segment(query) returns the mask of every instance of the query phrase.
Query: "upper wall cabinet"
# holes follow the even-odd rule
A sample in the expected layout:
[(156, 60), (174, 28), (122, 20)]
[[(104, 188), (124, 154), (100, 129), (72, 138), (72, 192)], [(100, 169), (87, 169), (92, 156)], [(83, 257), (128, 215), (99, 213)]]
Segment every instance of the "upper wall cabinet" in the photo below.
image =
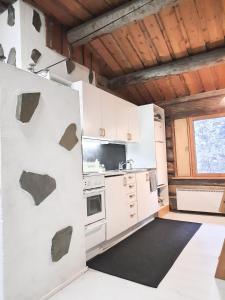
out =
[(133, 142), (137, 142), (139, 138), (138, 106), (137, 106), (98, 88), (85, 82), (80, 81), (74, 83), (72, 87), (80, 92), (81, 112), (81, 117), (83, 133), (84, 137), (103, 139), (112, 141)]

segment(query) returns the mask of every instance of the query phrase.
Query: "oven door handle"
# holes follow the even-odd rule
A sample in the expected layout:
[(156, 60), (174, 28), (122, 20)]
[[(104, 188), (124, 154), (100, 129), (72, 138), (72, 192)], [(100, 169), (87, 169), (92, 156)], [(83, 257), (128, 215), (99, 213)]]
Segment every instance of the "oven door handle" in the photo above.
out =
[(99, 189), (85, 190), (84, 193), (85, 197), (87, 195), (95, 194), (94, 195), (101, 193), (105, 191), (105, 188), (99, 188)]

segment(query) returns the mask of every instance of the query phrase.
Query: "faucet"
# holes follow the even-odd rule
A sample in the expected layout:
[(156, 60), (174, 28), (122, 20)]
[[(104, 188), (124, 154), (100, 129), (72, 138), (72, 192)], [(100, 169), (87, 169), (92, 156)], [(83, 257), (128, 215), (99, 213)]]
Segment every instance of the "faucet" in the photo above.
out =
[(129, 159), (125, 162), (119, 162), (119, 167), (118, 165), (119, 170), (122, 170), (124, 165), (126, 165), (126, 169), (128, 164), (129, 164), (129, 169), (132, 169), (132, 163), (134, 163), (134, 160), (133, 159)]

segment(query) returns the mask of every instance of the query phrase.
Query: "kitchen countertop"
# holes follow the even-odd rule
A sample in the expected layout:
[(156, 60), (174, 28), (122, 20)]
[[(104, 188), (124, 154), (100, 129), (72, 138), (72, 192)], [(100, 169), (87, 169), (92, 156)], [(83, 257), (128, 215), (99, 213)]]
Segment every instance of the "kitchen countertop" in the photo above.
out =
[(120, 176), (130, 173), (135, 173), (148, 171), (152, 170), (156, 170), (156, 168), (132, 168), (134, 169), (125, 170), (127, 169), (121, 170), (112, 170), (101, 172), (95, 172), (83, 173), (83, 175), (91, 175), (89, 176), (93, 175), (96, 175), (101, 174), (105, 176), (106, 177), (116, 176)]

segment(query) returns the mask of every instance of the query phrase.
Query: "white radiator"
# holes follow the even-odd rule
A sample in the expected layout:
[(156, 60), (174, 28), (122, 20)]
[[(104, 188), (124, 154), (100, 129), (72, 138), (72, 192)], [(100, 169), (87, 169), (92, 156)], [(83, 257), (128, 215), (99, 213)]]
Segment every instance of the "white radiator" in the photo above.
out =
[(219, 213), (219, 209), (221, 202), (223, 196), (224, 190), (219, 190), (193, 189), (176, 189), (177, 199), (177, 209), (180, 210), (193, 211), (206, 212)]

